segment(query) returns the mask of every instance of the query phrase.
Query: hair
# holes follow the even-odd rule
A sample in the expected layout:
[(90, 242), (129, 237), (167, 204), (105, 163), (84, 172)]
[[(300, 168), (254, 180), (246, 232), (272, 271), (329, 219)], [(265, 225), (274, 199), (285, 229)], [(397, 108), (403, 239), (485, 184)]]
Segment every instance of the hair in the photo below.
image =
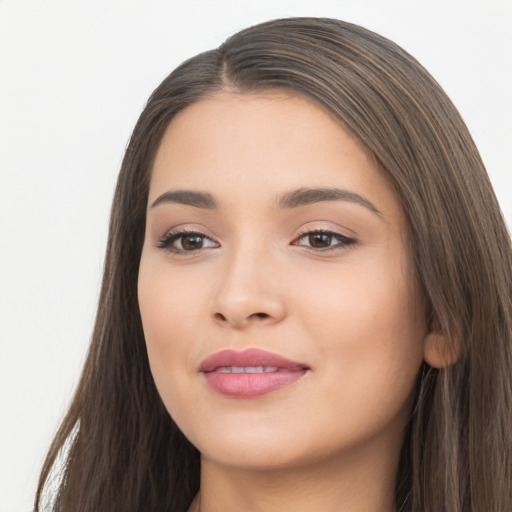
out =
[[(163, 405), (150, 371), (137, 299), (137, 278), (144, 237), (149, 183), (153, 161), (166, 128), (176, 114), (188, 106), (223, 89), (246, 93), (281, 89), (310, 98), (326, 110), (369, 149), (396, 192), (407, 218), (413, 266), (426, 298), (428, 322), (443, 332), (459, 359), (451, 366), (438, 370), (424, 362), (419, 374), (416, 395), (404, 439), (396, 482), (396, 509), (412, 512), (510, 512), (512, 508), (512, 252), (510, 236), (477, 149), (461, 117), (442, 89), (417, 61), (393, 42), (358, 26), (332, 19), (314, 18), (290, 18), (263, 23), (237, 33), (217, 48), (191, 58), (172, 72), (152, 94), (135, 127), (122, 164), (113, 203), (102, 288), (91, 345), (76, 393), (44, 461), (34, 508), (39, 512), (46, 498), (52, 511), (66, 512), (185, 511), (199, 488), (200, 455), (176, 426)], [(55, 470), (60, 471), (56, 491), (47, 499)]]

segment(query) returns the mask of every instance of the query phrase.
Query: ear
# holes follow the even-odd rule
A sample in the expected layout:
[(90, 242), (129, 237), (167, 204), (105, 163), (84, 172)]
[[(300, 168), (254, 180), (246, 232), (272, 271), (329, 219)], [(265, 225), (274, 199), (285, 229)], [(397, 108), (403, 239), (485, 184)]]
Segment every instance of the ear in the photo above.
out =
[(440, 369), (446, 368), (454, 364), (459, 359), (460, 352), (453, 344), (447, 335), (441, 331), (432, 331), (427, 334), (424, 340), (423, 353), (425, 361), (432, 367)]

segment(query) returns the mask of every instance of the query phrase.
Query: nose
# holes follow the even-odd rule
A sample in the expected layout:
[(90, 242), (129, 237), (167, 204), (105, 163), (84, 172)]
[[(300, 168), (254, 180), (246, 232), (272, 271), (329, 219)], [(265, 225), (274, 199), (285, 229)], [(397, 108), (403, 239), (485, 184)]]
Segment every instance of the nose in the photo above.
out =
[(277, 266), (269, 259), (256, 254), (246, 254), (250, 251), (244, 251), (231, 259), (223, 262), (224, 267), (222, 272), (216, 277), (217, 284), (211, 307), (211, 311), (214, 321), (221, 326), (242, 329), (255, 325), (272, 325), (281, 322), (286, 316), (286, 310), (285, 299), (286, 291), (282, 284)]

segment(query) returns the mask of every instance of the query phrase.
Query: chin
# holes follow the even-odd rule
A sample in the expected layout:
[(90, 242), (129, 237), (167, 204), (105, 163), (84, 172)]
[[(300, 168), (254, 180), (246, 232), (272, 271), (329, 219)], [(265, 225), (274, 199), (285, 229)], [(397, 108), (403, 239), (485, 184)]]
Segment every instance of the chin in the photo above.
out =
[(304, 457), (303, 450), (304, 444), (299, 441), (300, 437), (283, 426), (278, 429), (272, 428), (265, 424), (258, 425), (253, 421), (250, 425), (243, 422), (231, 421), (229, 425), (217, 424), (213, 422), (204, 423), (206, 427), (187, 432), (187, 428), (183, 429), (188, 438), (201, 453), (202, 457), (218, 464), (242, 469), (253, 470), (278, 469), (293, 466)]
[(199, 450), (203, 459), (217, 465), (251, 471), (266, 471), (292, 469), (307, 466), (328, 458), (333, 452), (333, 442), (339, 444), (332, 437), (331, 433), (326, 432), (325, 436), (319, 435), (320, 429), (312, 424), (309, 428), (303, 423), (295, 421), (286, 425), (269, 425), (269, 422), (258, 424), (254, 421), (248, 422), (244, 425), (232, 420), (231, 425), (209, 423), (207, 428), (193, 431), (188, 438)]

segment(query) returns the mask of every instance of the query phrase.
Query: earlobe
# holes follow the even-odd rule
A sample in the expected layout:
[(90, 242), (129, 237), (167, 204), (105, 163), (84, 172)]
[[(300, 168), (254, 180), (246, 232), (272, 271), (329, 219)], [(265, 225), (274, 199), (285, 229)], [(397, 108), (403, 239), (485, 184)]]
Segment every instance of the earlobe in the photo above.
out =
[(427, 334), (424, 340), (424, 360), (431, 366), (438, 369), (446, 368), (457, 362), (460, 352), (453, 344), (447, 335), (441, 331), (427, 332)]

